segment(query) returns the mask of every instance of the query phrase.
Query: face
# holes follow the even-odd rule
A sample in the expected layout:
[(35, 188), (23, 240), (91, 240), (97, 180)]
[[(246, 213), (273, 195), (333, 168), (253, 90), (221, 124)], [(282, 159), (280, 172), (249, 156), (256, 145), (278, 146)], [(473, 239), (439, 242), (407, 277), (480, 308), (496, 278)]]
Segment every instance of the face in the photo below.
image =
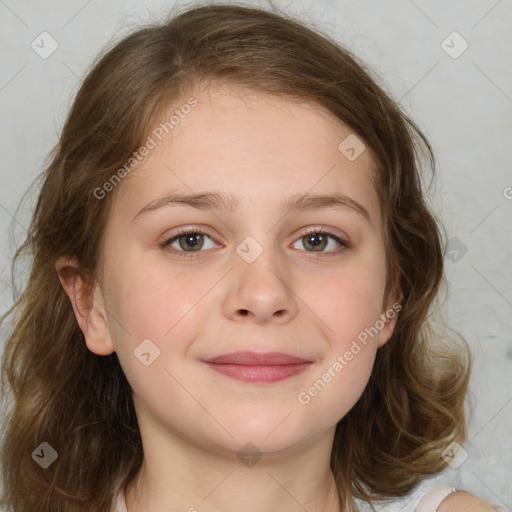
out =
[[(353, 136), (351, 130), (317, 106), (219, 87), (195, 96), (197, 104), (161, 141), (152, 134), (156, 146), (116, 188), (103, 239), (100, 282), (95, 297), (108, 313), (105, 329), (85, 337), (90, 349), (103, 355), (115, 350), (130, 384), (141, 429), (150, 424), (176, 438), (215, 452), (234, 453), (249, 442), (265, 453), (287, 453), (333, 431), (336, 424), (358, 400), (368, 382), (377, 349), (390, 337), (397, 315), (385, 322), (384, 293), (386, 280), (383, 232), (377, 196), (371, 181), (371, 156)], [(215, 365), (204, 360), (239, 351), (286, 354), (308, 361), (298, 366), (284, 360), (264, 361), (254, 368), (238, 364)], [(211, 193), (232, 199), (225, 204), (204, 200), (189, 203), (171, 202), (172, 196)], [(301, 196), (335, 196), (339, 202), (325, 199), (294, 201)]]

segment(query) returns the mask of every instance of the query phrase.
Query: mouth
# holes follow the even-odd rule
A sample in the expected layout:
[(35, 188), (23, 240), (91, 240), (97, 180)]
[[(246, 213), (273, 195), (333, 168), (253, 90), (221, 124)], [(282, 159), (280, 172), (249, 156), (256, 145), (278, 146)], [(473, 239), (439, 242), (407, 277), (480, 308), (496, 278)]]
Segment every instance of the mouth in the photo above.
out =
[(241, 381), (252, 383), (272, 383), (281, 381), (299, 374), (303, 372), (313, 364), (313, 361), (297, 357), (289, 354), (273, 352), (263, 353), (249, 352), (245, 351), (226, 354), (201, 361), (207, 365), (213, 370), (228, 377)]

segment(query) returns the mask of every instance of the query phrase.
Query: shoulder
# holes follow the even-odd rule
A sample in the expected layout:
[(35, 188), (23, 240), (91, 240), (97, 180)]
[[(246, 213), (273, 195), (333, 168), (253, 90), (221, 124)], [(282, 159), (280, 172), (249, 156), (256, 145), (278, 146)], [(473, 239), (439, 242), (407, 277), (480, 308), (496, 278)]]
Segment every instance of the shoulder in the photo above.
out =
[(503, 510), (484, 501), (471, 493), (464, 491), (459, 491), (452, 487), (441, 486), (433, 488), (422, 498), (414, 512), (493, 512)]
[(496, 512), (504, 509), (493, 505), (466, 491), (457, 491), (447, 496), (441, 503), (438, 509), (438, 512)]

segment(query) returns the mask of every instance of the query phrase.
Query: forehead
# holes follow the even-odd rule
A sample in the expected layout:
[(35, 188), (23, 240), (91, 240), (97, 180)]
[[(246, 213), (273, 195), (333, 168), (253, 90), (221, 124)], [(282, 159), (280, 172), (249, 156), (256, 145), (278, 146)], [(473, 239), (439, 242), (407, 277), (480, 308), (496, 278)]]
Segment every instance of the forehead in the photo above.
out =
[[(132, 213), (171, 190), (183, 193), (194, 193), (217, 190), (242, 199), (237, 208), (240, 213), (247, 205), (261, 207), (264, 202), (269, 208), (275, 201), (276, 209), (281, 206), (283, 197), (299, 193), (324, 194), (328, 192), (338, 192), (353, 196), (356, 201), (364, 203), (374, 221), (380, 220), (377, 196), (371, 179), (373, 160), (370, 149), (365, 148), (352, 131), (330, 112), (316, 104), (293, 98), (278, 97), (227, 86), (207, 89), (193, 95), (196, 105), (181, 111), (178, 103), (161, 112), (148, 136), (154, 141), (154, 147), (136, 168), (125, 177), (116, 191), (117, 206)], [(347, 140), (361, 144), (355, 148), (360, 154), (351, 161), (345, 153)], [(174, 113), (174, 123), (171, 130), (169, 121)], [(186, 97), (181, 105), (187, 104)]]

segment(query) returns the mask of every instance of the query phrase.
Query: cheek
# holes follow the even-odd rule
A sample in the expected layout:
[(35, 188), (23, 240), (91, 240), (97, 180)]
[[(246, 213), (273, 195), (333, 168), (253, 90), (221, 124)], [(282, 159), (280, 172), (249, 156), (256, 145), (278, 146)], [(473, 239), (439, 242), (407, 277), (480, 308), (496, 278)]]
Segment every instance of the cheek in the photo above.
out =
[(318, 298), (315, 302), (315, 311), (325, 324), (323, 330), (326, 336), (336, 348), (341, 350), (361, 333), (373, 326), (379, 318), (381, 311), (385, 282), (385, 272), (376, 264), (372, 266), (354, 266), (343, 271), (323, 276), (315, 281), (314, 287), (311, 291)]
[(179, 329), (179, 322), (188, 315), (192, 313), (194, 308), (211, 286), (212, 278), (199, 273), (189, 274), (181, 272), (179, 268), (173, 269), (156, 265), (150, 265), (141, 262), (128, 265), (117, 273), (113, 283), (112, 298), (119, 316), (126, 325), (126, 330), (130, 332), (130, 337), (135, 338), (153, 337), (161, 340), (170, 335), (172, 330)]
[[(189, 276), (154, 265), (138, 264), (134, 262), (124, 268), (120, 267), (110, 277), (110, 291), (109, 298), (113, 312), (109, 321), (109, 327), (120, 363), (127, 378), (135, 392), (149, 402), (155, 401), (169, 400), (170, 390), (179, 391), (179, 387), (170, 375), (169, 370), (174, 374), (175, 361), (183, 360), (189, 346), (196, 337), (197, 324), (194, 320), (194, 313), (200, 310), (201, 300), (211, 286), (212, 277)], [(181, 376), (176, 375), (179, 381), (183, 380)], [(184, 367), (179, 370), (185, 372)]]
[(350, 271), (327, 275), (316, 281), (315, 288), (315, 296), (320, 298), (315, 303), (314, 310), (320, 320), (318, 325), (329, 345), (309, 388), (305, 390), (304, 403), (315, 402), (316, 406), (326, 406), (330, 412), (331, 420), (337, 421), (347, 413), (360, 397), (369, 380), (373, 366), (377, 349), (378, 334), (383, 325), (380, 317), (385, 281), (384, 270), (377, 264), (373, 266), (352, 267)]
[(186, 374), (188, 368), (176, 367), (176, 362), (185, 360), (189, 355), (190, 348), (199, 335), (205, 323), (197, 319), (207, 318), (212, 306), (211, 301), (212, 289), (220, 278), (205, 270), (196, 269), (187, 271), (177, 265), (173, 267), (162, 262), (154, 262), (150, 264), (141, 260), (126, 258), (109, 276), (110, 291), (109, 296), (114, 319), (109, 320), (109, 326), (116, 352), (125, 373), (133, 388), (143, 396), (149, 391), (159, 393), (170, 388), (161, 384), (166, 383), (172, 387), (177, 385), (166, 370), (171, 371), (180, 381), (182, 373)]

